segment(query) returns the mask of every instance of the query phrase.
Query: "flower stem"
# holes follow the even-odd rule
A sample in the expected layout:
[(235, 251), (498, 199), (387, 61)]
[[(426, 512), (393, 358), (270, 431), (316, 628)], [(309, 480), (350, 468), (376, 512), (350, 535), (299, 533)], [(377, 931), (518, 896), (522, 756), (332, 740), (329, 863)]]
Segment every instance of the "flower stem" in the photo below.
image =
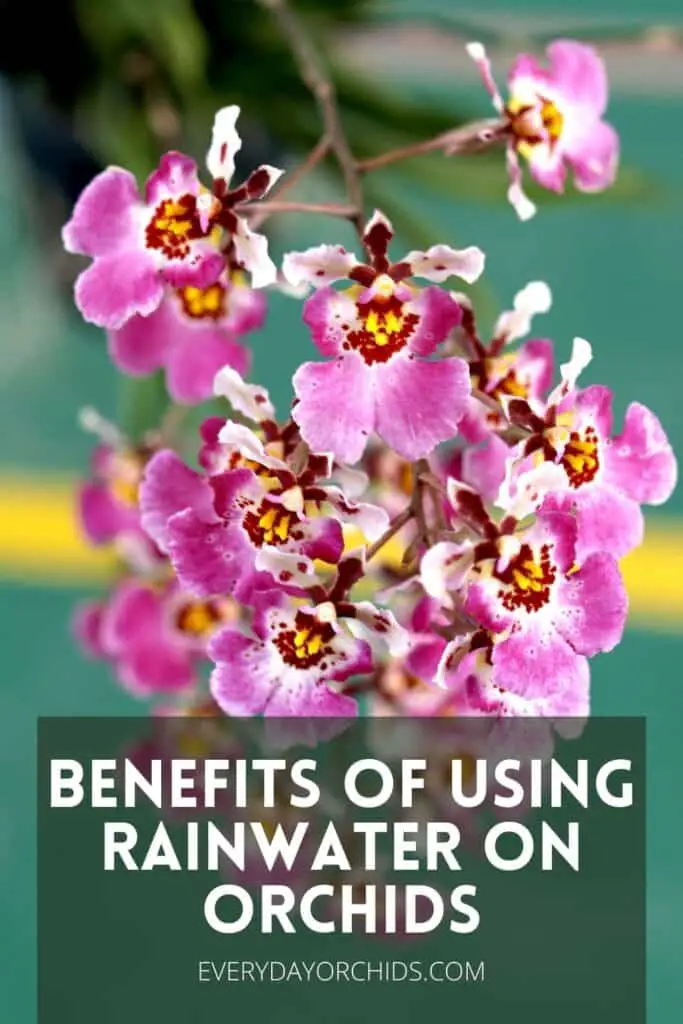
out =
[(506, 119), (486, 119), (468, 124), (423, 141), (398, 148), (359, 162), (357, 166), (359, 171), (363, 173), (376, 170), (400, 161), (435, 151), (441, 151), (447, 155), (452, 155), (479, 152), (502, 142), (508, 132), (508, 123)]
[(276, 19), (283, 35), (288, 42), (302, 80), (317, 101), (323, 120), (325, 134), (329, 141), (330, 148), (336, 157), (344, 181), (348, 199), (354, 211), (351, 219), (362, 238), (364, 216), (363, 211), (363, 190), (359, 171), (342, 125), (334, 86), (330, 76), (326, 73), (323, 63), (303, 22), (285, 0), (259, 0), (262, 6), (270, 10)]
[(386, 531), (371, 545), (366, 549), (366, 560), (369, 561), (414, 517), (414, 511), (412, 506), (408, 506), (394, 518)]
[[(282, 184), (271, 193), (271, 201), (280, 201), (283, 195), (288, 193), (303, 179), (314, 170), (330, 151), (330, 143), (326, 134), (319, 141), (304, 160), (288, 174)], [(251, 225), (254, 230), (264, 222), (272, 211), (262, 209), (254, 218)]]
[(248, 214), (253, 213), (268, 215), (278, 213), (295, 212), (317, 214), (323, 214), (355, 220), (356, 208), (352, 206), (333, 203), (311, 203), (273, 199), (256, 202), (251, 202), (243, 208), (237, 207), (240, 213)]

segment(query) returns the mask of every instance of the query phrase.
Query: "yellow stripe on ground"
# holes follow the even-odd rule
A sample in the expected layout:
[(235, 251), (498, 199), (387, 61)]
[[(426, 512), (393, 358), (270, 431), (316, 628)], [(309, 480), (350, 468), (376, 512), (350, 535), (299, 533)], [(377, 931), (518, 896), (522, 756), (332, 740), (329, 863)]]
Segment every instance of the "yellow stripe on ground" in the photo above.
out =
[[(28, 477), (6, 473), (0, 475), (0, 578), (48, 585), (105, 581), (113, 564), (112, 555), (89, 548), (80, 534), (74, 513), (73, 484), (60, 476), (45, 475)], [(648, 524), (645, 543), (623, 561), (622, 567), (631, 602), (631, 621), (644, 623), (648, 628), (683, 632), (683, 520), (656, 518)], [(387, 547), (388, 560), (399, 561), (401, 554), (399, 543), (394, 539)]]
[(631, 615), (634, 621), (641, 621), (653, 629), (660, 629), (671, 632), (683, 632), (683, 521), (677, 519), (663, 520), (659, 518), (647, 524), (645, 543), (622, 561), (622, 570), (630, 599)]
[(91, 582), (105, 579), (113, 563), (111, 554), (89, 548), (80, 532), (75, 515), (73, 482), (49, 475), (37, 477), (3, 474), (0, 478), (0, 578), (41, 584)]

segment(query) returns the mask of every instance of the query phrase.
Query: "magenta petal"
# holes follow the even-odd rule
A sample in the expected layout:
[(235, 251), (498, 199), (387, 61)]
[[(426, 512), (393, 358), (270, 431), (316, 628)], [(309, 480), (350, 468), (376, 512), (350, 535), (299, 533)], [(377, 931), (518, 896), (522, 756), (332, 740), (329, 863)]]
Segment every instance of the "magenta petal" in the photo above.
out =
[(299, 402), (293, 408), (292, 416), (300, 428), (303, 438), (314, 452), (331, 452), (339, 462), (354, 463), (360, 459), (373, 428), (375, 415), (371, 373), (355, 352), (331, 362), (325, 363), (304, 363), (296, 372), (293, 379), (294, 388)]
[(122, 168), (111, 167), (95, 177), (84, 190), (77, 201), (71, 219), (63, 228), (62, 237), (65, 248), (68, 252), (97, 257), (112, 253), (122, 248), (130, 249), (135, 247), (136, 227), (135, 209), (141, 207), (137, 186), (134, 176)]
[(657, 505), (669, 500), (677, 481), (677, 465), (674, 453), (659, 420), (648, 408), (639, 403), (633, 403), (627, 408), (622, 432), (604, 449), (605, 480), (637, 502)]
[(75, 289), (75, 302), (84, 318), (98, 326), (115, 330), (136, 314), (148, 317), (159, 305), (163, 296), (163, 285), (153, 258), (143, 251), (130, 250), (99, 257), (77, 279)]
[(233, 630), (222, 630), (211, 639), (208, 650), (209, 657), (217, 664), (211, 675), (210, 687), (213, 698), (226, 714), (234, 716), (259, 714), (263, 711), (277, 683), (271, 666), (269, 648), (262, 642), (251, 639)]
[(514, 614), (504, 606), (500, 595), (503, 588), (495, 578), (490, 577), (479, 582), (472, 583), (468, 588), (464, 606), (465, 613), (473, 620), (489, 631), (499, 633), (509, 628), (514, 623)]
[(303, 320), (309, 328), (314, 343), (322, 355), (336, 355), (341, 352), (346, 335), (343, 326), (354, 322), (358, 315), (356, 305), (347, 294), (337, 292), (329, 286), (315, 292), (305, 303), (303, 309)]
[(552, 80), (565, 99), (574, 104), (590, 108), (596, 117), (601, 116), (607, 106), (608, 90), (607, 76), (604, 65), (597, 52), (590, 46), (569, 39), (561, 39), (555, 41), (548, 46), (547, 52), (550, 63)]
[(553, 563), (559, 568), (561, 573), (567, 573), (573, 568), (576, 560), (576, 550), (578, 531), (576, 520), (567, 508), (558, 509), (548, 508), (544, 504), (537, 517), (536, 521), (530, 529), (529, 537), (538, 548), (545, 543), (551, 545), (552, 559)]
[(267, 312), (267, 301), (264, 292), (253, 289), (244, 284), (231, 282), (228, 287), (227, 296), (227, 314), (223, 325), (228, 329), (234, 331), (237, 336), (258, 329), (263, 326)]
[(575, 493), (575, 506), (579, 530), (577, 542), (576, 557), (581, 565), (590, 553), (602, 551), (620, 559), (642, 543), (644, 534), (644, 519), (638, 503), (612, 487), (596, 485), (579, 488)]
[(306, 523), (303, 529), (304, 536), (300, 548), (301, 552), (312, 559), (319, 559), (332, 564), (336, 563), (341, 556), (344, 548), (344, 540), (341, 524), (335, 519), (324, 517), (316, 517)]
[[(560, 719), (552, 724), (559, 735), (571, 739), (580, 736), (590, 711), (590, 668), (588, 660), (580, 655), (574, 663), (572, 675), (567, 677), (564, 687), (553, 694), (542, 710), (545, 716)], [(573, 722), (566, 721), (574, 718)]]
[[(608, 438), (612, 430), (612, 407), (613, 395), (610, 389), (603, 385), (593, 385), (580, 391), (573, 402), (574, 407), (581, 426), (589, 426), (594, 425), (602, 438)], [(568, 408), (572, 408), (572, 400), (570, 397), (567, 401)]]
[(209, 522), (216, 519), (213, 504), (214, 494), (206, 479), (184, 464), (177, 454), (170, 450), (162, 450), (154, 455), (146, 467), (140, 490), (141, 521), (143, 528), (164, 552), (168, 542), (167, 524), (171, 516), (190, 507), (203, 519)]
[(413, 642), (405, 661), (405, 667), (407, 671), (421, 680), (429, 684), (434, 682), (437, 670), (447, 642), (443, 637), (436, 635), (420, 637)]
[(159, 166), (148, 178), (145, 187), (146, 202), (150, 205), (155, 206), (162, 200), (188, 194), (195, 196), (199, 194), (200, 184), (197, 175), (197, 167), (195, 161), (181, 153), (173, 150), (163, 155), (160, 161)]
[(462, 480), (479, 492), (486, 501), (494, 502), (498, 495), (505, 476), (507, 460), (510, 456), (510, 447), (497, 436), (492, 435), (483, 446), (477, 448), (467, 447), (462, 454)]
[(556, 589), (556, 603), (555, 620), (558, 630), (576, 651), (589, 657), (598, 653), (612, 650), (621, 640), (628, 610), (628, 600), (617, 562), (612, 556), (604, 553), (596, 554), (590, 556), (576, 573), (561, 581)]
[(377, 431), (384, 441), (406, 459), (412, 460), (426, 456), (440, 443), (453, 437), (457, 432), (458, 424), (465, 410), (470, 388), (469, 370), (465, 362), (457, 357), (432, 362), (398, 356), (377, 370), (376, 387), (377, 415)]
[(168, 355), (166, 380), (169, 393), (175, 401), (188, 404), (198, 403), (213, 397), (213, 387), (216, 374), (224, 365), (230, 365), (243, 376), (248, 372), (250, 358), (248, 350), (221, 328), (189, 325), (176, 321), (173, 331), (172, 341)]
[(315, 717), (354, 717), (358, 714), (356, 701), (350, 697), (330, 690), (321, 678), (312, 678), (310, 673), (293, 670), (282, 677), (279, 685), (269, 701), (265, 712), (268, 717), (296, 717), (300, 718)]
[(137, 527), (139, 519), (137, 510), (124, 506), (114, 498), (108, 488), (103, 484), (88, 482), (81, 487), (78, 503), (81, 525), (88, 539), (94, 544), (102, 544), (110, 542), (123, 532)]
[(206, 242), (198, 242), (193, 244), (191, 254), (182, 260), (166, 261), (161, 269), (161, 276), (172, 286), (176, 288), (192, 286), (202, 289), (206, 288), (218, 280), (225, 267), (224, 257)]
[(518, 351), (517, 370), (519, 375), (523, 381), (528, 382), (529, 393), (531, 397), (542, 397), (552, 386), (554, 362), (552, 342), (546, 339), (531, 339), (523, 344)]
[(253, 632), (260, 640), (267, 640), (275, 627), (275, 617), (280, 610), (286, 608), (289, 602), (283, 591), (274, 588), (271, 580), (271, 586), (256, 593), (251, 604), (253, 611), (251, 626)]
[(421, 355), (431, 355), (435, 349), (462, 320), (462, 309), (447, 292), (440, 288), (433, 286), (422, 289), (414, 300), (408, 303), (408, 311), (415, 311), (420, 317), (415, 333), (410, 339), (409, 346), (411, 351)]
[(541, 90), (549, 84), (550, 78), (550, 74), (548, 70), (540, 66), (535, 57), (527, 54), (519, 54), (516, 58), (510, 70), (508, 77), (508, 86), (513, 95), (516, 91), (516, 84), (519, 79), (526, 80), (532, 80)]
[(357, 640), (351, 647), (347, 649), (344, 657), (334, 666), (329, 670), (328, 681), (335, 682), (343, 682), (353, 676), (366, 674), (373, 671), (374, 661), (372, 649), (365, 640)]
[(156, 644), (152, 643), (146, 644), (124, 654), (118, 664), (118, 670), (121, 681), (129, 690), (141, 696), (175, 692), (186, 689), (195, 683), (195, 674), (191, 657), (186, 650), (163, 641)]
[(585, 659), (578, 655), (568, 643), (552, 629), (543, 631), (538, 624), (534, 623), (515, 631), (507, 638), (494, 645), (492, 655), (495, 682), (498, 686), (528, 700), (549, 702), (559, 693), (583, 686), (585, 682)]
[(149, 587), (131, 580), (120, 585), (114, 593), (103, 616), (102, 625), (102, 644), (108, 655), (116, 657), (124, 654), (140, 643), (151, 644), (162, 637), (162, 610), (160, 597)]
[[(181, 586), (193, 594), (206, 597), (228, 592), (241, 598), (242, 591), (251, 585), (254, 574), (254, 549), (249, 545), (243, 532), (239, 527), (227, 526), (223, 523), (209, 523), (199, 518), (193, 510), (188, 509), (172, 517), (167, 524), (168, 552)], [(272, 585), (270, 577), (264, 577)]]
[(563, 194), (566, 178), (566, 168), (563, 162), (560, 150), (550, 156), (545, 146), (534, 147), (529, 159), (529, 168), (532, 176), (542, 187), (559, 194)]
[(200, 426), (199, 432), (202, 443), (198, 455), (198, 462), (203, 469), (210, 473), (216, 472), (218, 468), (224, 461), (223, 447), (219, 440), (219, 434), (226, 422), (223, 417), (211, 416), (204, 420)]
[(565, 147), (566, 156), (573, 167), (575, 182), (578, 189), (585, 192), (601, 191), (607, 188), (614, 182), (618, 168), (620, 144), (618, 134), (611, 124), (604, 122), (597, 122), (590, 130), (574, 139), (569, 138)]
[(166, 298), (155, 311), (148, 316), (133, 316), (118, 330), (108, 332), (108, 344), (112, 361), (124, 372), (135, 376), (148, 374), (160, 368), (164, 364), (175, 320)]
[(101, 636), (102, 621), (105, 605), (98, 601), (89, 601), (78, 604), (72, 619), (71, 626), (74, 637), (84, 653), (88, 656), (94, 658), (101, 658), (105, 656), (105, 651), (102, 645)]
[(240, 512), (240, 506), (236, 500), (248, 498), (258, 501), (263, 497), (263, 488), (257, 477), (250, 469), (242, 468), (223, 472), (215, 475), (211, 479), (210, 484), (213, 494), (213, 506), (218, 516), (226, 520), (238, 516), (241, 521), (245, 512)]

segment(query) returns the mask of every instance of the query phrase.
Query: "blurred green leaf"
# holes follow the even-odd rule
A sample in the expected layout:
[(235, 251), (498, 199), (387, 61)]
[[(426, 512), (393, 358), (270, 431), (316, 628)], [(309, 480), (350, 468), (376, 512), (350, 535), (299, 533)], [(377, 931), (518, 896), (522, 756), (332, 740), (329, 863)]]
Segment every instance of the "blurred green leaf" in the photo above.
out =
[(125, 436), (138, 443), (145, 434), (158, 428), (171, 403), (165, 388), (164, 374), (160, 371), (146, 377), (138, 378), (122, 377), (119, 395), (119, 405), (117, 421)]
[[(487, 154), (449, 158), (438, 155), (420, 157), (397, 166), (393, 171), (396, 176), (434, 194), (461, 201), (474, 201), (499, 204), (506, 202), (507, 179), (502, 151), (494, 150)], [(527, 173), (524, 187), (538, 205), (574, 202), (622, 203), (626, 204), (661, 203), (670, 196), (661, 181), (654, 176), (629, 166), (621, 168), (613, 187), (598, 195), (589, 195), (576, 189), (570, 183), (562, 196), (537, 186)]]
[(192, 0), (105, 0), (76, 0), (77, 15), (85, 36), (97, 50), (106, 66), (112, 61), (115, 65), (130, 47), (139, 46), (156, 59), (160, 71), (164, 73), (170, 83), (182, 91), (193, 89), (204, 79), (206, 70), (206, 41), (201, 24), (197, 18)]

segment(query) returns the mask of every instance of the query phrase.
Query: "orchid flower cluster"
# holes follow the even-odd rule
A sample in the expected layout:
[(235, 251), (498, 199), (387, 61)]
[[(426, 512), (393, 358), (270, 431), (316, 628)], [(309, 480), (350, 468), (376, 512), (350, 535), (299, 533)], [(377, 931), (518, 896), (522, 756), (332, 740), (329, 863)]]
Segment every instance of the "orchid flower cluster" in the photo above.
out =
[[(579, 337), (556, 373), (551, 341), (532, 335), (532, 318), (550, 309), (550, 289), (539, 281), (524, 286), (486, 339), (463, 287), (479, 280), (485, 255), (476, 245), (458, 250), (438, 241), (425, 251), (394, 252), (392, 224), (379, 209), (364, 223), (362, 209), (339, 208), (360, 228), (357, 253), (332, 242), (286, 254), (278, 269), (252, 219), (307, 205), (281, 202), (264, 199), (283, 172), (263, 165), (234, 185), (238, 107), (219, 111), (207, 159), (211, 185), (201, 185), (195, 162), (180, 153), (167, 153), (140, 195), (132, 174), (110, 167), (85, 188), (64, 231), (65, 248), (93, 259), (76, 281), (75, 302), (86, 320), (105, 328), (112, 362), (126, 375), (164, 370), (169, 398), (186, 406), (220, 400), (223, 412), (203, 419), (192, 466), (174, 448), (163, 430), (131, 440), (90, 412), (86, 423), (100, 435), (89, 480), (79, 491), (80, 522), (91, 543), (115, 547), (121, 568), (107, 597), (78, 609), (75, 629), (86, 651), (109, 662), (121, 684), (134, 694), (160, 701), (164, 711), (292, 719), (297, 739), (320, 740), (362, 709), (368, 715), (518, 717), (582, 720), (590, 711), (589, 659), (619, 644), (628, 611), (618, 560), (643, 541), (642, 505), (666, 502), (676, 483), (676, 460), (656, 415), (635, 401), (615, 430), (609, 388), (581, 382), (592, 347)], [(607, 94), (604, 69), (593, 49), (564, 39), (550, 45), (548, 69), (521, 55), (511, 71), (509, 101), (501, 100), (482, 46), (469, 45), (500, 118), (492, 125), (462, 128), (434, 142), (448, 154), (504, 145), (511, 203), (523, 219), (534, 211), (521, 186), (520, 156), (539, 185), (560, 192), (569, 166), (580, 190), (599, 190), (613, 182), (618, 158), (618, 135), (602, 120)], [(245, 338), (265, 321), (268, 288), (303, 297), (303, 323), (318, 356), (296, 369), (290, 415), (280, 419), (266, 390), (246, 380), (250, 360)], [(347, 148), (327, 136), (317, 156), (329, 151), (360, 189), (363, 164), (349, 164)]]

